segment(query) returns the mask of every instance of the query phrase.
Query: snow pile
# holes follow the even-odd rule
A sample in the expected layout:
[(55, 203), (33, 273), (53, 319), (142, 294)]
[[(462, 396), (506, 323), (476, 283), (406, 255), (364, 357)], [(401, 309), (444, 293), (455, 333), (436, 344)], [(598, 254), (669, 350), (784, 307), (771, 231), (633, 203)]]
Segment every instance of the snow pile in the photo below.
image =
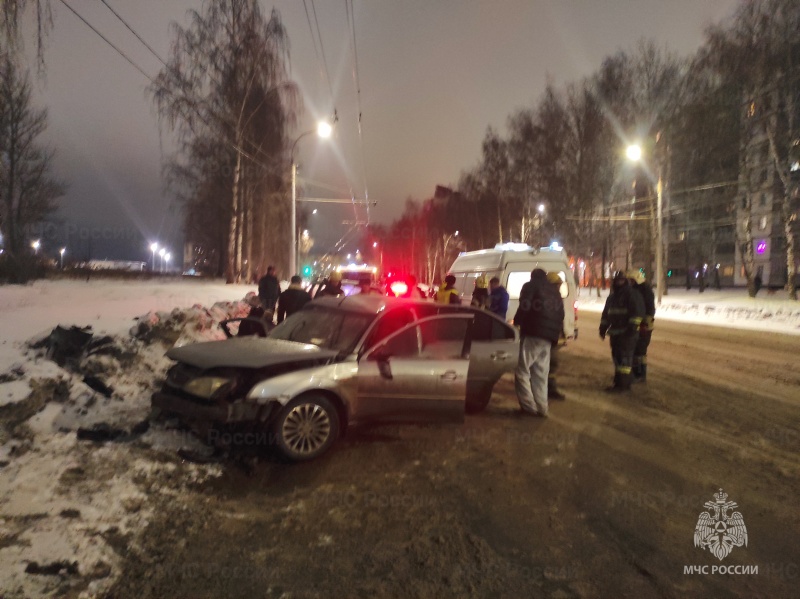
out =
[[(748, 298), (746, 290), (740, 289), (719, 291), (707, 290), (701, 294), (695, 290), (678, 290), (670, 289), (668, 295), (662, 297), (662, 303), (657, 307), (656, 318), (660, 319), (745, 329), (794, 334), (800, 334), (800, 302), (788, 299), (786, 292), (781, 291), (768, 295), (764, 289), (756, 298)], [(599, 299), (587, 289), (582, 289), (578, 302), (579, 311), (601, 312), (609, 292), (604, 291)]]
[[(224, 338), (219, 321), (247, 315), (248, 307), (243, 301), (215, 302), (207, 309), (195, 300), (190, 308), (146, 312), (130, 327), (130, 315), (108, 328), (113, 332), (79, 360), (60, 367), (46, 357), (43, 331), (25, 343), (7, 343), (7, 336), (0, 352), (0, 391), (0, 592), (5, 599), (62, 596), (68, 593), (88, 597), (102, 596), (118, 576), (121, 556), (136, 543), (136, 535), (144, 529), (158, 503), (220, 473), (218, 466), (182, 463), (174, 454), (176, 448), (200, 449), (202, 445), (187, 433), (148, 425), (150, 398), (171, 363), (164, 355), (173, 344)], [(0, 317), (4, 337), (15, 310), (27, 311), (25, 302), (9, 302), (4, 295), (5, 305), (11, 312)], [(108, 432), (111, 442), (103, 444), (78, 439), (78, 430)], [(241, 290), (228, 287), (228, 292), (243, 297)], [(90, 310), (102, 310), (104, 306), (95, 303)], [(19, 336), (19, 329), (10, 326), (13, 335)]]

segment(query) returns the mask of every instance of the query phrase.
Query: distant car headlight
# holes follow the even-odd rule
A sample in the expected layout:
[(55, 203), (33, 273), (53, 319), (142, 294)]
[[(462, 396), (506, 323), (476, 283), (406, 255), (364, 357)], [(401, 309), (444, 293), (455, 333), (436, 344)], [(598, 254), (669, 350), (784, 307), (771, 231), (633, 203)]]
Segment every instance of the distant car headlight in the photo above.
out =
[(235, 383), (235, 379), (231, 378), (217, 377), (201, 377), (190, 381), (183, 387), (184, 392), (206, 399), (211, 399), (223, 394), (231, 389)]

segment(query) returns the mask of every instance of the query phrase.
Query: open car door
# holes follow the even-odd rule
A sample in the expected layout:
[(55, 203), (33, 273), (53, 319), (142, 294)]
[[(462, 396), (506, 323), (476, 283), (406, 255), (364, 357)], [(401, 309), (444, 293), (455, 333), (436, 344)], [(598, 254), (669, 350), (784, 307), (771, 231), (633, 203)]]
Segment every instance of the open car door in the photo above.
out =
[(352, 409), (352, 418), (359, 420), (413, 421), (463, 421), (464, 415), (473, 314), (452, 313), (424, 318), (407, 325), (381, 341), (360, 357), (357, 378), (357, 399)]

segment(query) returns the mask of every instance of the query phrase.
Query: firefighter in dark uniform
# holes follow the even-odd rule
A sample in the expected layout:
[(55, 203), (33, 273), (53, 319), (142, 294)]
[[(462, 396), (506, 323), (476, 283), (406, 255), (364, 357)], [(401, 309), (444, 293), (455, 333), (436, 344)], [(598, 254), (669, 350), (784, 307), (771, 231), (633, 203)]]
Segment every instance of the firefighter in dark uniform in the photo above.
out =
[(646, 283), (644, 273), (638, 269), (627, 273), (634, 291), (641, 295), (644, 304), (645, 314), (639, 329), (639, 337), (634, 352), (632, 372), (634, 382), (646, 382), (647, 370), (647, 350), (650, 343), (654, 327), (655, 305), (655, 298), (652, 288)]
[[(559, 337), (559, 342), (553, 344), (550, 354), (550, 358), (548, 380), (548, 399), (559, 400), (565, 400), (566, 396), (558, 389), (556, 375), (560, 363), (559, 354), (560, 343), (566, 339), (563, 328)], [(560, 295), (561, 284), (564, 282), (558, 272), (547, 272), (547, 281), (554, 286)]]
[(613, 282), (612, 291), (605, 304), (601, 319), (599, 331), (601, 339), (605, 339), (606, 333), (611, 337), (610, 341), (615, 371), (614, 384), (605, 390), (612, 392), (618, 392), (630, 390), (632, 375), (632, 366), (634, 353), (639, 334), (639, 329), (644, 316), (644, 305), (640, 295), (633, 291), (624, 272), (616, 272)]

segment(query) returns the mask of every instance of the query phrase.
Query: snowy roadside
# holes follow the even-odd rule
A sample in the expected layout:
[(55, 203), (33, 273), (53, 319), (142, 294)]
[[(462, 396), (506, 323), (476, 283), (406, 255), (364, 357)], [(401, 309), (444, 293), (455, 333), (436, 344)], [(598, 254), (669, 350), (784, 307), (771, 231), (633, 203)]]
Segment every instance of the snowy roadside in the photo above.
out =
[[(246, 315), (247, 305), (240, 301), (252, 287), (190, 282), (170, 283), (46, 281), (23, 287), (0, 287), (0, 543), (0, 595), (6, 599), (65, 596), (97, 597), (109, 588), (118, 574), (122, 556), (136, 545), (136, 539), (160, 503), (220, 471), (218, 466), (188, 464), (175, 456), (178, 447), (199, 448), (199, 443), (186, 433), (154, 427), (134, 435), (129, 433), (147, 419), (151, 393), (170, 365), (163, 353), (173, 344), (222, 338), (217, 323), (226, 318)], [(94, 354), (83, 358), (79, 366), (60, 367), (44, 356), (45, 349), (32, 349), (29, 344), (43, 338), (57, 325), (92, 326), (94, 337), (111, 336)], [(114, 442), (100, 443), (78, 439), (76, 432), (102, 423), (130, 434)], [(85, 373), (94, 376), (108, 386), (110, 393), (98, 392), (83, 381)]]
[[(800, 335), (800, 301), (789, 300), (785, 291), (780, 291), (768, 296), (766, 290), (762, 290), (756, 298), (749, 298), (745, 290), (740, 289), (716, 291), (708, 289), (701, 294), (696, 290), (680, 290), (670, 289), (668, 296), (663, 296), (661, 306), (657, 307), (656, 318), (660, 319), (752, 330)], [(603, 290), (599, 299), (594, 291), (590, 292), (588, 288), (581, 288), (578, 300), (578, 311), (601, 312), (609, 292)]]

